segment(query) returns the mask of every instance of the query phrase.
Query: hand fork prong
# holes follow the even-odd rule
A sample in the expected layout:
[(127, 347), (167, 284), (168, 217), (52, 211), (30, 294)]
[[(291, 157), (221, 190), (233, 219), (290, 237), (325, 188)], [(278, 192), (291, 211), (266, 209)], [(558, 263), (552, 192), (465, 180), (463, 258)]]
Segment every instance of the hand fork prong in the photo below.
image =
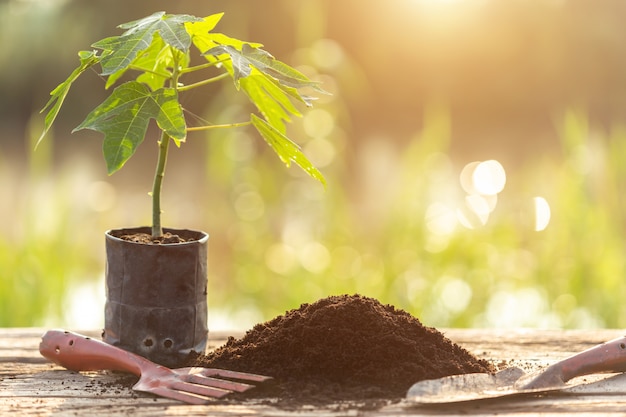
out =
[(210, 403), (210, 398), (191, 394), (164, 387), (157, 387), (147, 390), (139, 390), (146, 392), (159, 396), (184, 402), (189, 404), (198, 405), (202, 405)]
[(239, 382), (232, 381), (214, 378), (207, 376), (199, 374), (190, 374), (183, 376), (185, 381), (204, 386), (218, 388), (225, 390), (237, 392), (244, 392), (254, 387), (254, 385), (247, 384)]
[(172, 380), (169, 385), (169, 388), (175, 390), (198, 395), (205, 397), (220, 398), (230, 393), (230, 390), (222, 389), (217, 387), (198, 384), (192, 382), (188, 382), (184, 380)]
[(263, 382), (268, 381), (273, 379), (272, 377), (250, 373), (235, 371), (228, 370), (215, 368), (192, 368), (191, 373), (197, 374), (209, 377), (213, 377), (217, 376), (227, 378), (245, 381), (256, 382)]

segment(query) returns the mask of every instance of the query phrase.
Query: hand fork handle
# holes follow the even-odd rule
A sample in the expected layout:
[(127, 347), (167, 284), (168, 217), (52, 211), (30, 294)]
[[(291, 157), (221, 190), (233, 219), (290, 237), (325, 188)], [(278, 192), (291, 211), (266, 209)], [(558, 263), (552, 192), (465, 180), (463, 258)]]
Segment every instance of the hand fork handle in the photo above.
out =
[(622, 372), (626, 371), (626, 337), (621, 337), (595, 346), (561, 361), (556, 364), (560, 370), (564, 382), (578, 376), (608, 372)]
[(522, 389), (538, 389), (561, 385), (570, 380), (576, 377), (598, 373), (615, 372), (626, 372), (626, 337), (620, 337), (592, 347), (579, 353), (562, 360), (548, 367), (539, 374), (531, 378), (523, 378), (515, 384)]
[(70, 370), (77, 371), (111, 370), (128, 372), (141, 377), (142, 369), (152, 366), (159, 366), (140, 356), (92, 338), (64, 330), (49, 330), (43, 335), (39, 348), (41, 354), (46, 358)]

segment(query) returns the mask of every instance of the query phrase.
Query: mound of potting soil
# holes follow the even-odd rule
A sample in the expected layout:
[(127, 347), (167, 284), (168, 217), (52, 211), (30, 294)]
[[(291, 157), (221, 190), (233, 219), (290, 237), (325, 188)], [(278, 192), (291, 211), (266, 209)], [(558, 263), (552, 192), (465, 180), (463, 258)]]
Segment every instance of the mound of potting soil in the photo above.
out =
[(478, 359), (433, 328), (423, 326), (420, 321), (408, 313), (368, 297), (343, 295), (329, 297), (287, 312), (267, 322), (256, 325), (240, 339), (230, 338), (226, 344), (206, 356), (199, 356), (190, 359), (193, 366), (214, 367), (274, 376), (275, 380), (272, 384), (263, 384), (240, 396), (261, 398), (274, 397), (280, 400), (279, 404), (318, 404), (347, 400), (398, 399), (404, 397), (411, 385), (417, 381), (473, 372), (494, 372), (493, 367), (488, 362)]

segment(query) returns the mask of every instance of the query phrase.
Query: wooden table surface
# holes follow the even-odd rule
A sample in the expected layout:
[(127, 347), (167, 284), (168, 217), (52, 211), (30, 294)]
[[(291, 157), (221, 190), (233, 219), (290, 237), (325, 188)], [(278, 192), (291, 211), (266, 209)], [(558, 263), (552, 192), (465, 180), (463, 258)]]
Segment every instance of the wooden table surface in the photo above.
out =
[[(218, 400), (208, 405), (194, 406), (133, 391), (118, 382), (121, 375), (104, 371), (84, 373), (71, 372), (49, 362), (39, 355), (38, 344), (45, 329), (29, 328), (0, 328), (0, 415), (57, 416), (151, 416), (170, 415), (193, 416), (408, 416), (431, 415), (532, 415), (536, 414), (562, 416), (566, 413), (580, 415), (614, 414), (626, 415), (626, 395), (597, 394), (593, 395), (554, 394), (546, 396), (517, 397), (434, 407), (416, 407), (402, 402), (388, 405), (375, 410), (362, 409), (345, 404), (318, 409), (310, 407), (294, 410), (263, 404), (229, 402)], [(564, 331), (527, 330), (451, 329), (443, 331), (452, 340), (478, 356), (506, 366), (518, 365), (529, 372), (598, 344), (625, 335), (621, 330)], [(221, 345), (229, 334), (223, 333), (210, 333), (210, 348)], [(99, 332), (78, 331), (83, 334), (97, 337)]]

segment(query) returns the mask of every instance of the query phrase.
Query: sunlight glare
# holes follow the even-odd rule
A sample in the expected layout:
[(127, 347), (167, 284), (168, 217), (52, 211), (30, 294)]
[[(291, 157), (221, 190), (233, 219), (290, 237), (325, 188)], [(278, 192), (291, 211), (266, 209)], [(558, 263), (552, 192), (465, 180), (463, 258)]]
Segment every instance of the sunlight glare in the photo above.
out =
[(87, 329), (99, 328), (104, 321), (104, 309), (105, 291), (104, 278), (103, 276), (98, 279), (91, 280), (76, 284), (70, 291), (67, 297), (70, 302), (66, 304), (63, 313), (65, 324), (68, 328)]
[(238, 308), (232, 309), (226, 309), (222, 308), (218, 309), (213, 309), (209, 308), (208, 315), (208, 320), (211, 331), (224, 331), (231, 332), (234, 330), (251, 328), (256, 323), (260, 323), (263, 319), (263, 313), (251, 303), (246, 303), (243, 305), (239, 305)]
[(426, 10), (430, 12), (441, 11), (448, 11), (452, 7), (457, 7), (462, 5), (462, 3), (467, 3), (466, 0), (413, 0), (413, 3), (418, 6), (422, 10)]
[(560, 327), (561, 323), (558, 317), (549, 308), (546, 296), (540, 289), (533, 287), (509, 291), (501, 290), (496, 292), (491, 296), (486, 305), (485, 322), (478, 325), (497, 328), (525, 327), (550, 328)]

